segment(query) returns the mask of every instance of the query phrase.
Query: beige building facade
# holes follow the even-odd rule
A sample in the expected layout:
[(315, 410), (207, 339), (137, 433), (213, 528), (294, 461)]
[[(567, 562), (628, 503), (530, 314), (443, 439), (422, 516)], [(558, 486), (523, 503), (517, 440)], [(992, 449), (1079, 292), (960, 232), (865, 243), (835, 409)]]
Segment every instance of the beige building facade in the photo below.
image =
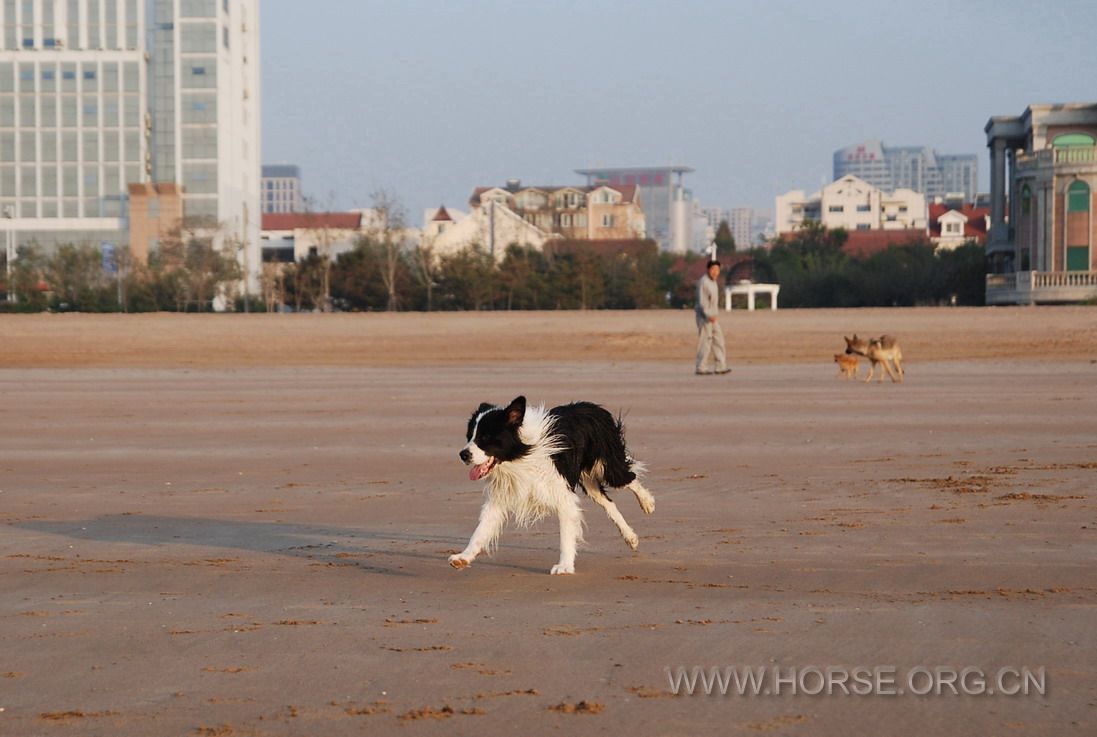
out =
[(183, 219), (183, 197), (177, 184), (168, 182), (159, 184), (141, 183), (132, 183), (127, 186), (130, 200), (129, 239), (132, 257), (139, 263), (147, 263), (149, 254), (156, 252), (160, 241), (173, 230), (181, 226)]
[(1097, 102), (1030, 106), (1019, 116), (992, 116), (985, 128), (991, 160), (991, 223), (987, 241), (988, 272), (986, 294), (988, 304), (1075, 302), (1097, 297), (1097, 225), (1094, 221), (1095, 193), (1097, 189)]
[(601, 241), (643, 239), (646, 233), (645, 217), (640, 205), (636, 185), (523, 186), (515, 179), (501, 187), (482, 187), (475, 190), (470, 198), (470, 212), (466, 215), (455, 211), (452, 216), (445, 207), (428, 214), (423, 230), (423, 242), (439, 254), (451, 253), (478, 245), (497, 259), (503, 259), (508, 245), (516, 244), (541, 250), (548, 241), (561, 239)]

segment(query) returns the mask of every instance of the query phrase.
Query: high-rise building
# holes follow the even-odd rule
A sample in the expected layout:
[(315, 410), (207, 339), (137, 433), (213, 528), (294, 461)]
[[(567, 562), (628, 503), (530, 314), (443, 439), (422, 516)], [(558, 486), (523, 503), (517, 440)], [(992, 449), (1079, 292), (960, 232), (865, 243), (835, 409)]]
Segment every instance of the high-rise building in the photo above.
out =
[(261, 190), (262, 198), (262, 210), (264, 214), (279, 213), (296, 213), (304, 211), (299, 167), (292, 165), (263, 165), (262, 170)]
[(737, 250), (748, 250), (752, 244), (754, 219), (754, 208), (731, 208), (728, 220), (730, 230), (735, 242)]
[(181, 197), (183, 215), (192, 226), (204, 228), (221, 244), (227, 239), (244, 246), (240, 258), (254, 276), (259, 263), (260, 183), (258, 0), (0, 0), (0, 207), (6, 215), (4, 222), (19, 246), (34, 242), (47, 250), (61, 243), (129, 244), (138, 259), (158, 247), (159, 228), (132, 222), (130, 196), (150, 197), (135, 214), (161, 222), (159, 196), (169, 196), (168, 210)]
[(847, 175), (852, 175), (881, 190), (909, 189), (922, 194), (929, 198), (959, 195), (966, 201), (973, 201), (978, 187), (978, 160), (976, 154), (952, 155), (940, 154), (927, 147), (885, 147), (880, 140), (870, 140), (835, 151), (833, 155), (833, 177), (835, 181)]
[(661, 250), (683, 253), (693, 246), (692, 227), (694, 217), (691, 204), (691, 195), (682, 182), (683, 175), (694, 171), (691, 167), (673, 166), (663, 167), (579, 169), (576, 173), (586, 176), (588, 186), (603, 184), (636, 186), (647, 229), (647, 237), (656, 241)]

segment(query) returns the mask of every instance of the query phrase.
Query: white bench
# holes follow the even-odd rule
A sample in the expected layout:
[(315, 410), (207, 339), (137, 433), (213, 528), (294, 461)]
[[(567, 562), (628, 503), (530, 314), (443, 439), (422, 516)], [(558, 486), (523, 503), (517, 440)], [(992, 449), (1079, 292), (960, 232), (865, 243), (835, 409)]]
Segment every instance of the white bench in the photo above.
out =
[(747, 295), (748, 311), (755, 311), (755, 295), (761, 293), (770, 295), (770, 310), (777, 310), (778, 295), (780, 288), (780, 284), (754, 283), (743, 279), (736, 284), (725, 286), (725, 309), (729, 311), (732, 309), (732, 299), (733, 295), (743, 294)]

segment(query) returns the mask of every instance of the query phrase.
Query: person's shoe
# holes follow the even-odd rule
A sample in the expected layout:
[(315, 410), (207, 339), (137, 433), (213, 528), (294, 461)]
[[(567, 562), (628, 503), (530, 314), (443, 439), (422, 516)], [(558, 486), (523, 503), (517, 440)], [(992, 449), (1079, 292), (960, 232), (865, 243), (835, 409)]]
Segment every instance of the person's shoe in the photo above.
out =
[(708, 371), (696, 370), (695, 373), (697, 375), (712, 375), (715, 373), (712, 371)]
[(729, 368), (723, 368), (725, 369), (717, 370), (713, 373), (717, 375), (721, 375), (731, 373), (731, 369)]

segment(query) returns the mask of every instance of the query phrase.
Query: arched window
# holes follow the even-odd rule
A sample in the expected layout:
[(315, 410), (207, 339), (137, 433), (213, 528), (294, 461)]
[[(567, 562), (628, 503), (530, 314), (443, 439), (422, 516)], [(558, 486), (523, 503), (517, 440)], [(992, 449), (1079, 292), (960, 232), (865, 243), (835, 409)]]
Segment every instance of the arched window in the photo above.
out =
[(1055, 147), (1069, 147), (1084, 146), (1091, 147), (1097, 144), (1093, 136), (1083, 133), (1071, 133), (1057, 136), (1053, 141), (1052, 145)]
[(1021, 197), (1021, 214), (1026, 216), (1031, 214), (1031, 190), (1028, 184), (1022, 186)]
[(1067, 190), (1066, 217), (1066, 271), (1088, 271), (1090, 267), (1090, 250), (1089, 246), (1090, 236), (1090, 188), (1086, 182), (1077, 180), (1070, 184)]
[(1090, 190), (1088, 186), (1085, 182), (1079, 180), (1072, 183), (1068, 189), (1068, 213), (1079, 212), (1087, 212), (1089, 209), (1089, 196)]

